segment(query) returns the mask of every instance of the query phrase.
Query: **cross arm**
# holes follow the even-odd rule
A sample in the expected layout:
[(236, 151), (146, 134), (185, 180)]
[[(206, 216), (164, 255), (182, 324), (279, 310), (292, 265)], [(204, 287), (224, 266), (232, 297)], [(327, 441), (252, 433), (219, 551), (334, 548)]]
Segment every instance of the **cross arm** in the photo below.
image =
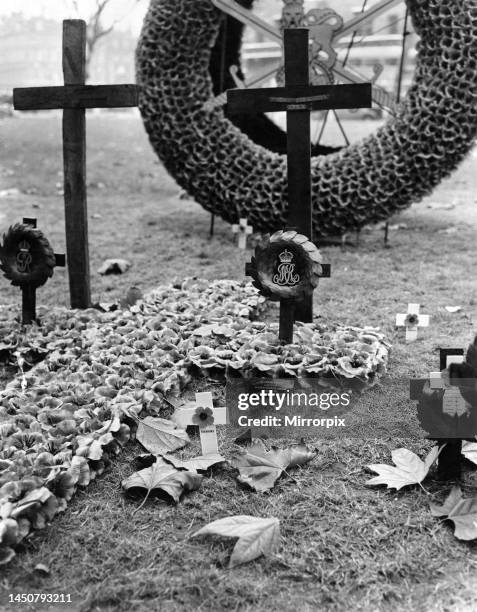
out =
[(117, 85), (71, 85), (50, 87), (17, 88), (13, 89), (13, 102), (15, 110), (34, 110), (92, 108), (110, 108), (133, 107), (138, 105), (138, 90), (136, 84), (121, 84)]
[(371, 84), (328, 85), (313, 86), (301, 85), (273, 88), (265, 88), (252, 90), (242, 89), (232, 89), (227, 92), (227, 110), (232, 113), (248, 113), (302, 110), (314, 111), (331, 109), (362, 108), (371, 106)]

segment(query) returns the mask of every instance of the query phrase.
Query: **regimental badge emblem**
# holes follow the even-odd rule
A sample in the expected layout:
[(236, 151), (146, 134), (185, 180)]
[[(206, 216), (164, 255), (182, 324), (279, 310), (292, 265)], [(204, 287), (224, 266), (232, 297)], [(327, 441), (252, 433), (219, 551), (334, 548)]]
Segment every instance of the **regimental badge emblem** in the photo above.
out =
[(19, 243), (18, 247), (19, 249), (16, 256), (17, 268), (19, 272), (25, 274), (29, 274), (31, 271), (32, 256), (30, 251), (31, 249), (31, 245), (25, 239)]
[(273, 277), (273, 282), (280, 286), (292, 287), (296, 285), (300, 282), (300, 275), (294, 272), (296, 264), (293, 261), (294, 258), (293, 253), (286, 249), (280, 253), (278, 257), (278, 262), (277, 271)]

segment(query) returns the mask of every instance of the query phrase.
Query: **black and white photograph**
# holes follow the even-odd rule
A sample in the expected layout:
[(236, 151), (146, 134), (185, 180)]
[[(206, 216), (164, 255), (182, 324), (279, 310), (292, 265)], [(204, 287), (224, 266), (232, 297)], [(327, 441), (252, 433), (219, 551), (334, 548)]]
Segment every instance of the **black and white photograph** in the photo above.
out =
[(0, 612), (477, 612), (477, 0), (0, 0)]

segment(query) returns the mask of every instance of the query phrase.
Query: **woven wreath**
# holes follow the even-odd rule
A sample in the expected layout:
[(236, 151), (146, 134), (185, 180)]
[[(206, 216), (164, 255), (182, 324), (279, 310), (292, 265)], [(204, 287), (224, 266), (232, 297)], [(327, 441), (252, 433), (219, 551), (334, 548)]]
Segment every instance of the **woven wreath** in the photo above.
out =
[[(475, 0), (406, 0), (409, 12), (419, 37), (414, 80), (396, 114), (371, 136), (334, 154), (312, 158), (313, 236), (342, 234), (388, 218), (426, 195), (459, 164), (473, 145), (477, 132), (477, 107), (475, 103), (475, 77), (477, 66), (477, 20), (475, 16)], [(216, 39), (225, 15), (209, 0), (156, 0), (150, 3), (137, 49), (137, 81), (139, 88), (139, 107), (152, 145), (169, 173), (200, 205), (231, 223), (245, 216), (256, 231), (272, 232), (284, 226), (288, 217), (286, 157), (272, 152), (265, 147), (271, 138), (271, 127), (262, 128), (250, 138), (228, 120), (222, 108), (206, 109), (213, 94), (210, 66), (214, 44), (223, 45), (223, 37)], [(224, 63), (237, 63), (240, 36), (229, 34)], [(221, 49), (215, 49), (219, 56), (217, 82), (224, 73)], [(252, 117), (243, 115), (240, 123), (250, 125)], [(240, 5), (251, 6), (250, 0), (239, 0)]]
[(0, 247), (0, 269), (4, 272), (4, 276), (15, 286), (24, 286), (28, 285), (37, 288), (45, 284), (48, 279), (52, 277), (56, 261), (54, 253), (48, 241), (41, 231), (31, 226), (23, 224), (15, 224), (9, 228), (7, 233), (3, 235), (3, 243)]
[[(294, 231), (284, 231), (280, 230), (271, 236), (267, 235), (262, 242), (257, 245), (248, 270), (254, 285), (264, 296), (273, 300), (288, 299), (300, 300), (311, 294), (318, 284), (319, 278), (322, 273), (322, 257), (316, 246), (305, 236)], [(283, 273), (279, 267), (288, 266)], [(286, 281), (283, 280), (285, 274)]]

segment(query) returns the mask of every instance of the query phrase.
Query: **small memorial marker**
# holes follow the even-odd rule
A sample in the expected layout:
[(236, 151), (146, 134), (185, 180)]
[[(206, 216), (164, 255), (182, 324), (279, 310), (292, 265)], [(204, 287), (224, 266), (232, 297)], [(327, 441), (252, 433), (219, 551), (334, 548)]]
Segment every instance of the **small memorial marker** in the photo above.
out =
[(208, 392), (195, 393), (195, 406), (188, 408), (180, 408), (175, 411), (173, 417), (174, 422), (181, 427), (184, 428), (190, 425), (198, 425), (200, 434), (202, 455), (214, 454), (218, 454), (218, 443), (216, 429), (216, 425), (226, 425), (227, 411), (226, 407), (214, 407), (213, 402), (212, 393)]
[(396, 314), (396, 327), (405, 327), (406, 331), (406, 342), (412, 342), (416, 340), (418, 335), (418, 327), (425, 327), (429, 326), (430, 317), (427, 315), (420, 314), (420, 305), (416, 304), (410, 303), (406, 314)]
[(253, 227), (248, 225), (246, 218), (240, 218), (239, 223), (232, 225), (232, 230), (234, 234), (238, 234), (238, 247), (243, 250), (245, 250), (247, 246), (247, 236), (253, 234)]
[(6, 278), (15, 286), (19, 286), (22, 290), (22, 321), (25, 326), (36, 321), (36, 289), (46, 283), (53, 274), (54, 266), (65, 267), (65, 255), (54, 253), (48, 241), (41, 231), (36, 228), (37, 220), (33, 218), (23, 218), (23, 224), (17, 224), (9, 228), (8, 232), (3, 237), (3, 243), (0, 247), (0, 267), (3, 271)]
[[(476, 434), (477, 421), (472, 414), (472, 407), (463, 396), (458, 385), (451, 383), (449, 370), (453, 364), (461, 364), (465, 362), (463, 349), (440, 349), (440, 372), (430, 372), (428, 379), (411, 381), (411, 399), (419, 400), (418, 415), (422, 426), (430, 434), (430, 438), (437, 440), (440, 448), (438, 463), (438, 475), (444, 479), (452, 479), (459, 478), (461, 473), (461, 463), (462, 441), (468, 435), (470, 439)], [(468, 386), (469, 381), (461, 378), (461, 382)]]

